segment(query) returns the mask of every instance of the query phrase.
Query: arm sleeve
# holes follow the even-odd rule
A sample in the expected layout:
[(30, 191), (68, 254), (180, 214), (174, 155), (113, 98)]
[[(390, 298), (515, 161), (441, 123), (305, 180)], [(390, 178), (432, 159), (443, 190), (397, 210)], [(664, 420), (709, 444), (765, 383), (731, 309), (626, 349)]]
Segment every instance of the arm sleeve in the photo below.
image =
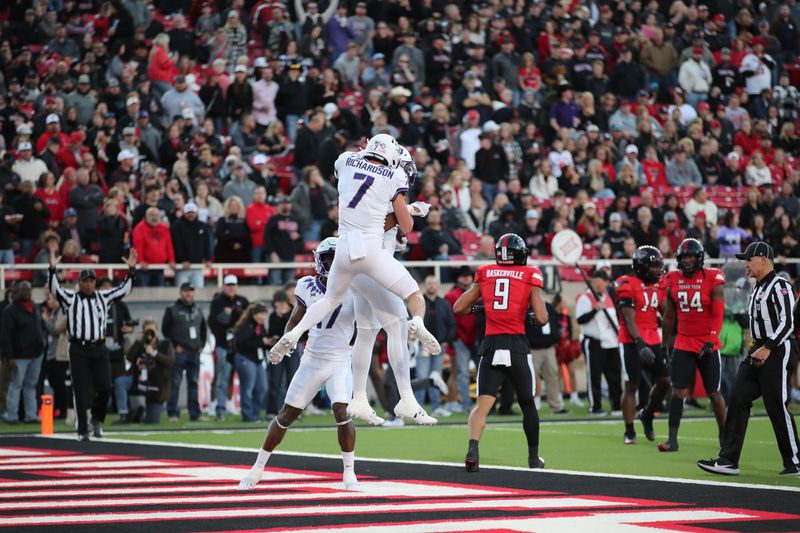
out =
[(722, 330), (724, 315), (725, 304), (724, 300), (712, 300), (712, 308), (711, 319), (712, 325), (711, 336), (718, 336)]
[(591, 303), (587, 296), (583, 293), (578, 299), (576, 303), (575, 310), (576, 319), (579, 324), (583, 324), (587, 323), (593, 319), (596, 312), (596, 310), (592, 308)]
[(60, 287), (56, 272), (52, 270), (49, 270), (48, 275), (48, 287), (50, 292), (55, 295), (64, 310), (68, 306), (70, 301), (73, 296), (71, 292)]
[(768, 304), (776, 305), (780, 322), (776, 325), (774, 334), (765, 342), (765, 346), (771, 350), (787, 340), (791, 337), (794, 331), (794, 299), (792, 289), (788, 282), (780, 281), (773, 286), (773, 294), (768, 297), (773, 300)]
[(162, 334), (167, 340), (171, 340), (172, 318), (171, 312), (171, 308), (169, 306), (165, 311), (164, 316), (162, 320), (162, 324), (161, 328)]
[(110, 304), (125, 297), (125, 296), (129, 295), (132, 289), (132, 279), (129, 275), (120, 286), (104, 291), (98, 291), (102, 299), (108, 304)]

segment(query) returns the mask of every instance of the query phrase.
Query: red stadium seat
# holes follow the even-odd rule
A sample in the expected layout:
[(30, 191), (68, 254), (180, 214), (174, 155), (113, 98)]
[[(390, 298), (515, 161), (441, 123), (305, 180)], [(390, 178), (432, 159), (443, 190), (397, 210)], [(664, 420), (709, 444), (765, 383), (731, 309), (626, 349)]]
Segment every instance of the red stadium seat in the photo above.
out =
[(313, 254), (297, 254), (294, 259), (295, 262), (308, 262), (310, 267), (304, 268), (297, 268), (295, 274), (298, 278), (315, 274), (314, 262), (314, 258)]

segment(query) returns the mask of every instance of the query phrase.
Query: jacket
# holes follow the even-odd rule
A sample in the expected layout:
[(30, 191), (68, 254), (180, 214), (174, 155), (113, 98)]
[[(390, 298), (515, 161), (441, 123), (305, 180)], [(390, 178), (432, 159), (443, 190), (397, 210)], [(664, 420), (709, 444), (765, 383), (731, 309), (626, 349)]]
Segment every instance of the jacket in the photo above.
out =
[[(229, 331), (239, 319), (244, 311), (250, 305), (248, 299), (238, 294), (232, 299), (220, 292), (214, 296), (211, 303), (208, 320), (208, 325), (215, 338), (217, 347), (227, 349), (229, 344), (228, 333)], [(225, 312), (225, 308), (231, 308), (230, 314)]]
[(253, 202), (246, 208), (246, 220), (248, 228), (250, 232), (251, 241), (253, 247), (262, 247), (264, 243), (264, 230), (269, 220), (275, 213), (275, 208), (267, 203), (259, 203)]
[(261, 363), (267, 351), (267, 346), (262, 340), (269, 338), (267, 326), (258, 324), (251, 319), (247, 321), (238, 328), (235, 333), (236, 341), (236, 352), (241, 355), (254, 362)]
[(6, 359), (33, 359), (43, 354), (45, 349), (45, 327), (41, 315), (41, 306), (34, 304), (30, 312), (16, 299), (6, 307), (2, 314), (2, 323), (0, 339), (0, 351)]
[(200, 263), (211, 259), (209, 229), (208, 225), (196, 219), (190, 222), (185, 218), (179, 218), (172, 226), (171, 231), (174, 253), (176, 262), (181, 262), (188, 261), (194, 263)]
[(154, 81), (158, 81), (167, 83), (171, 85), (178, 72), (178, 70), (174, 63), (162, 46), (157, 46), (149, 62), (147, 69), (147, 73), (149, 78)]
[(71, 189), (69, 196), (70, 206), (76, 209), (77, 213), (77, 227), (81, 230), (92, 229), (96, 228), (99, 214), (100, 208), (104, 200), (104, 195), (100, 187), (91, 184), (84, 187), (78, 185)]
[(553, 306), (549, 302), (544, 302), (546, 307), (549, 319), (547, 324), (542, 327), (531, 324), (526, 320), (526, 334), (532, 349), (545, 349), (553, 347), (557, 345), (561, 338), (561, 326)]
[(270, 218), (265, 227), (264, 232), (264, 251), (266, 254), (277, 253), (282, 261), (294, 261), (295, 255), (303, 252), (304, 246), (304, 241), (300, 235), (293, 239), (290, 234), (293, 232), (300, 232), (300, 226), (295, 217), (277, 214)]
[(189, 306), (179, 299), (171, 306), (166, 309), (162, 322), (162, 331), (165, 338), (171, 341), (174, 346), (179, 346), (184, 350), (199, 353), (205, 345), (207, 337), (207, 331), (206, 322), (202, 311), (196, 303)]
[[(467, 348), (471, 350), (476, 346), (476, 319), (474, 314), (468, 314), (455, 316), (455, 321), (456, 327), (454, 340), (461, 340)], [(465, 291), (456, 285), (443, 297), (453, 306), (458, 299)]]
[(432, 301), (426, 295), (425, 300), (426, 309), (424, 319), (425, 327), (441, 342), (450, 342), (455, 338), (456, 330), (455, 316), (452, 308), (448, 301), (438, 296)]
[[(302, 229), (307, 229), (311, 226), (312, 220), (311, 191), (310, 186), (304, 182), (300, 182), (294, 189), (290, 197), (292, 204), (292, 213), (297, 219)], [(326, 206), (337, 201), (338, 197), (338, 191), (329, 183), (324, 181), (321, 192)]]
[[(175, 358), (173, 346), (167, 341), (161, 340), (156, 349), (157, 353), (154, 358), (156, 363), (162, 371), (158, 397), (155, 401), (158, 403), (166, 402), (170, 397), (171, 393), (171, 372), (169, 371), (175, 362)], [(144, 348), (142, 339), (138, 338), (131, 346), (126, 353), (126, 359), (136, 366), (138, 358), (144, 354)], [(135, 390), (136, 384), (133, 385)], [(134, 366), (130, 368), (133, 370)]]
[(108, 216), (102, 216), (98, 221), (97, 227), (99, 240), (99, 257), (101, 263), (118, 263), (124, 254), (125, 248), (124, 238), (128, 228), (126, 220), (121, 216), (112, 217)]
[(146, 264), (158, 264), (174, 262), (175, 258), (170, 230), (165, 224), (160, 223), (155, 226), (151, 226), (143, 219), (136, 227), (133, 232), (133, 245), (139, 254), (140, 262)]

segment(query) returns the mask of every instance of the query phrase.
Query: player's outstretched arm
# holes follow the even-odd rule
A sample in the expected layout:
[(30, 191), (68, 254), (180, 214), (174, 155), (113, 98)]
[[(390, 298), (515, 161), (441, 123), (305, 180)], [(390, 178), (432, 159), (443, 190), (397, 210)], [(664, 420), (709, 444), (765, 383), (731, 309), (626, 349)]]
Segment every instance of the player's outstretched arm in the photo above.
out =
[(534, 313), (534, 321), (539, 327), (546, 325), (549, 319), (549, 316), (542, 296), (540, 287), (531, 287), (530, 306)]
[(480, 292), (480, 288), (478, 284), (473, 283), (471, 287), (459, 297), (457, 301), (454, 303), (453, 308), (455, 314), (468, 314), (471, 312), (472, 304), (478, 300), (481, 296)]
[(408, 210), (406, 200), (406, 194), (401, 193), (394, 199), (392, 203), (394, 211), (394, 215), (400, 228), (403, 232), (408, 233), (413, 230), (413, 220), (411, 215)]
[(284, 333), (291, 331), (302, 319), (305, 315), (306, 311), (306, 307), (298, 301), (292, 312), (288, 321), (285, 327)]
[(665, 305), (662, 323), (662, 345), (665, 354), (667, 353), (670, 339), (673, 332), (676, 315), (675, 305), (671, 293), (671, 289), (668, 287), (666, 291)]

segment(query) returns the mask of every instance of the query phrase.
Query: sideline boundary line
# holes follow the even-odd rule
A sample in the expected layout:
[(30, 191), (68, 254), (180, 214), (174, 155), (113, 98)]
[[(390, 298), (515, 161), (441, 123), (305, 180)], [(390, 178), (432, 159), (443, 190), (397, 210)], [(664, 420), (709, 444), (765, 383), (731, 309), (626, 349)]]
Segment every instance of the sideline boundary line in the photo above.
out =
[[(574, 476), (639, 480), (710, 486), (718, 486), (800, 493), (800, 487), (778, 486), (759, 484), (739, 483), (681, 478), (672, 478), (660, 476), (648, 476), (621, 474), (588, 472), (568, 470), (547, 469), (540, 472), (545, 473), (553, 473)], [(250, 453), (255, 455), (255, 449), (251, 448), (228, 446), (129, 440), (104, 438), (100, 442), (182, 448), (218, 450), (219, 451), (234, 451)], [(358, 462), (388, 463), (414, 465), (424, 465), (463, 468), (463, 464), (447, 462), (374, 458), (367, 458), (357, 457)], [(298, 452), (274, 451), (275, 455), (341, 460), (341, 455)], [(486, 465), (481, 464), (481, 468), (509, 471), (538, 473), (539, 471), (521, 467)], [(37, 439), (74, 440), (74, 436), (58, 435), (44, 436), (38, 435)]]

